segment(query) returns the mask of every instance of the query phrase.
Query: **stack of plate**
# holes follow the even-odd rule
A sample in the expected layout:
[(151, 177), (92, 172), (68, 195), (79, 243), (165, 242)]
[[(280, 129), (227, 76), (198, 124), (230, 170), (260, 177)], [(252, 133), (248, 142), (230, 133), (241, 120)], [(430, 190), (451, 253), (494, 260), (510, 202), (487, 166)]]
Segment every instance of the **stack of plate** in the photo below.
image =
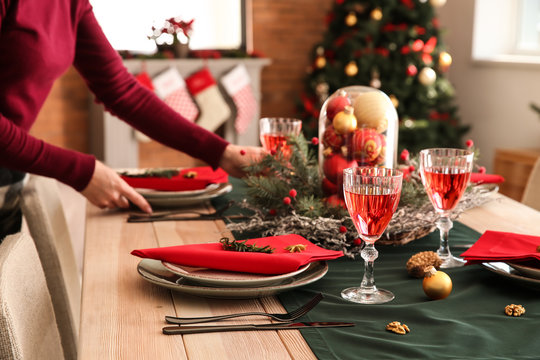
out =
[(499, 275), (506, 277), (530, 288), (540, 290), (540, 269), (537, 264), (531, 263), (500, 262), (486, 262), (481, 264), (489, 270), (494, 272)]
[(205, 189), (186, 191), (162, 191), (138, 188), (134, 189), (141, 194), (152, 206), (159, 207), (174, 207), (194, 205), (214, 198), (230, 192), (233, 188), (230, 183), (221, 183), (217, 184), (210, 184)]
[(157, 285), (183, 293), (205, 297), (214, 298), (244, 299), (249, 298), (255, 298), (273, 295), (288, 290), (309, 284), (322, 278), (328, 272), (328, 264), (324, 261), (314, 262), (304, 266), (294, 272), (276, 275), (252, 274), (183, 266), (151, 259), (142, 259), (138, 265), (137, 270), (143, 279)]

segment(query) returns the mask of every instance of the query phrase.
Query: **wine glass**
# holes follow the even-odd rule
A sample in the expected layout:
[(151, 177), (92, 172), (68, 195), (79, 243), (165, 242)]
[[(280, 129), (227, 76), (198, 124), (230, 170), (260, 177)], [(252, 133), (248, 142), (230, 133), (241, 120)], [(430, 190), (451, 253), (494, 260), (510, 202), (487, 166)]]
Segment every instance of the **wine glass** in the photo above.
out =
[(394, 299), (394, 294), (387, 290), (376, 288), (373, 273), (375, 260), (378, 256), (378, 252), (375, 248), (374, 244), (384, 232), (397, 208), (400, 199), (403, 173), (398, 170), (387, 168), (363, 167), (344, 168), (343, 175), (343, 185), (345, 201), (348, 211), (360, 237), (366, 243), (360, 254), (365, 262), (365, 272), (360, 287), (353, 287), (345, 289), (340, 294), (345, 299), (356, 303), (373, 304), (385, 303)]
[(423, 184), (430, 200), (439, 216), (436, 224), (440, 232), (440, 245), (437, 253), (443, 262), (441, 268), (450, 268), (463, 266), (465, 261), (452, 255), (449, 248), (448, 239), (449, 232), (453, 225), (452, 221), (450, 217), (452, 210), (457, 206), (468, 184), (473, 164), (474, 153), (468, 150), (441, 148), (434, 148), (420, 151), (420, 172)]
[(285, 159), (289, 158), (292, 152), (290, 145), (287, 144), (287, 140), (289, 136), (297, 136), (300, 134), (302, 126), (302, 121), (294, 118), (280, 118), (268, 117), (260, 119), (260, 140), (262, 145), (269, 153), (275, 153), (281, 151)]

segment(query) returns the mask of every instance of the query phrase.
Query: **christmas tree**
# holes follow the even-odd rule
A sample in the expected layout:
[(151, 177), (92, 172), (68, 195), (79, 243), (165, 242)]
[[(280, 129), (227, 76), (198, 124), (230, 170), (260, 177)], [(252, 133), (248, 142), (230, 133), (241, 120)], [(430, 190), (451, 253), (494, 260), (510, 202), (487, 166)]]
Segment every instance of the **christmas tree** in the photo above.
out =
[(389, 96), (397, 110), (400, 122), (399, 129), (399, 148), (415, 152), (427, 147), (462, 147), (462, 136), (468, 131), (468, 127), (461, 125), (457, 113), (457, 108), (453, 103), (455, 91), (445, 76), (451, 62), (451, 56), (445, 50), (435, 8), (444, 5), (446, 0), (336, 0), (333, 10), (327, 16), (328, 29), (322, 41), (313, 48), (312, 63), (306, 78), (306, 92), (302, 97), (300, 107), (304, 121), (304, 131), (307, 138), (318, 135), (318, 118), (321, 105), (328, 96), (340, 88), (353, 85), (363, 85), (378, 88)]

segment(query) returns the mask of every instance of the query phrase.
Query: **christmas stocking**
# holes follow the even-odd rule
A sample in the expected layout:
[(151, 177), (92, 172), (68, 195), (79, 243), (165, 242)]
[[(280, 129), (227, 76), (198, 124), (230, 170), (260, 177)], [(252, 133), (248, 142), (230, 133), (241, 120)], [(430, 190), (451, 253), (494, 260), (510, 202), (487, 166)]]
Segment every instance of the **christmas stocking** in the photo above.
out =
[(258, 107), (251, 84), (250, 78), (246, 68), (243, 64), (240, 64), (235, 67), (225, 75), (223, 76), (221, 81), (225, 89), (232, 99), (236, 107), (237, 111), (235, 122), (235, 128), (238, 134), (243, 134), (246, 130), (257, 113)]
[(227, 104), (220, 91), (213, 76), (207, 68), (203, 68), (189, 76), (186, 80), (187, 87), (197, 103), (201, 112), (200, 116), (197, 120), (197, 124), (206, 129), (213, 132), (223, 124), (231, 116), (231, 109)]
[(193, 122), (195, 121), (199, 113), (199, 111), (197, 107), (186, 88), (185, 82), (176, 68), (171, 67), (167, 70), (159, 74), (153, 78), (153, 84), (157, 95), (167, 103), (168, 105), (187, 119)]

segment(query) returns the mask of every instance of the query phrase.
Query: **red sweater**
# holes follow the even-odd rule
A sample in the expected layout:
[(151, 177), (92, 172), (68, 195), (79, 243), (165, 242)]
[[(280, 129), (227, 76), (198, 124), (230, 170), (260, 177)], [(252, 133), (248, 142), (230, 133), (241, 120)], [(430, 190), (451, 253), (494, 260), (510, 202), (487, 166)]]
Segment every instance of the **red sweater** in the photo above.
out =
[(0, 0), (0, 166), (55, 178), (80, 191), (86, 187), (94, 171), (95, 159), (92, 155), (84, 154), (54, 146), (32, 136), (28, 133), (55, 80), (73, 64), (85, 80), (90, 89), (108, 110), (142, 132), (164, 144), (202, 160), (215, 167), (228, 143), (220, 137), (189, 122), (165, 104), (150, 91), (143, 87), (125, 68), (119, 55), (110, 45), (95, 18), (88, 0)]

